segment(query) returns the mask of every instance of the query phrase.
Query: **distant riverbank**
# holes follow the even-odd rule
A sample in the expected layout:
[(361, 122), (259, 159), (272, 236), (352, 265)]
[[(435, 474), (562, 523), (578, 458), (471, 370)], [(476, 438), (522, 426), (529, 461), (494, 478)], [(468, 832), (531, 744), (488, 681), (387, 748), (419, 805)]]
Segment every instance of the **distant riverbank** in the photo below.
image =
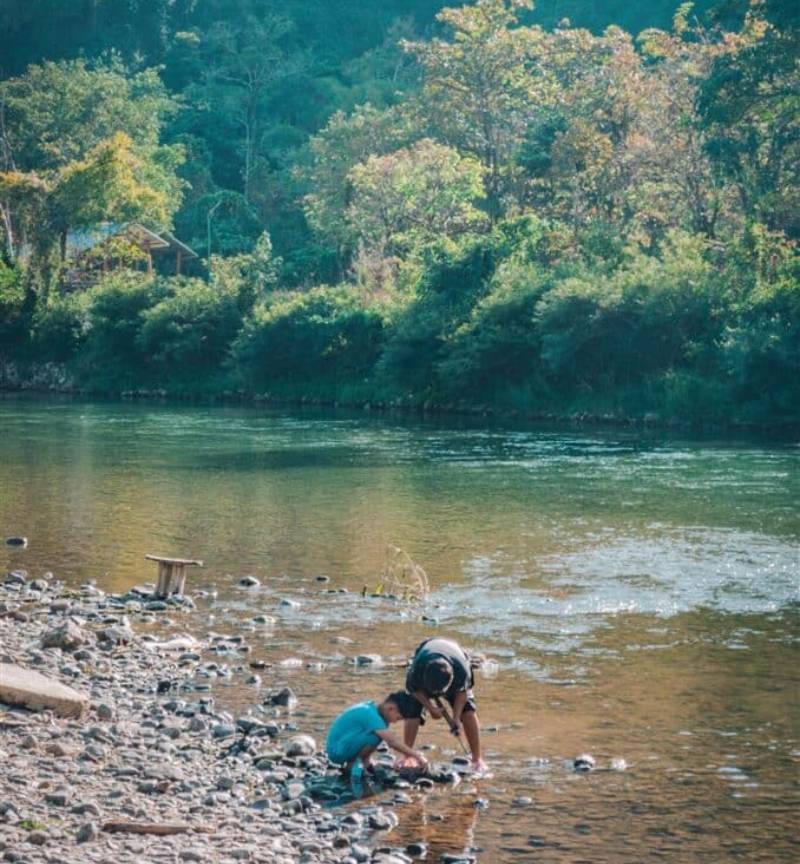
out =
[(593, 407), (590, 400), (583, 399), (571, 406), (556, 408), (519, 408), (484, 402), (454, 401), (437, 401), (429, 399), (397, 398), (384, 399), (370, 395), (368, 386), (358, 395), (347, 394), (338, 399), (335, 392), (328, 395), (304, 395), (300, 386), (284, 387), (280, 393), (257, 393), (240, 390), (215, 389), (201, 386), (196, 389), (165, 387), (106, 390), (82, 386), (63, 363), (37, 363), (19, 364), (0, 360), (0, 394), (35, 393), (141, 402), (237, 404), (276, 407), (307, 407), (343, 409), (367, 413), (412, 414), (476, 417), (511, 422), (608, 427), (656, 428), (707, 433), (745, 432), (791, 434), (800, 430), (800, 421), (777, 420), (753, 421), (734, 417), (709, 419), (689, 418), (656, 410), (632, 413)]

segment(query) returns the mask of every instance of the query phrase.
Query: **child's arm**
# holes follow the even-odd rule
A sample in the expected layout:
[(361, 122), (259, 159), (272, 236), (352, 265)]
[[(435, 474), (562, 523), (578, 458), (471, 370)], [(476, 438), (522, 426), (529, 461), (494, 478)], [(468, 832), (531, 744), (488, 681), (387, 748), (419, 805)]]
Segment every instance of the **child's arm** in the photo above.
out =
[(428, 761), (422, 753), (409, 747), (402, 742), (387, 729), (374, 730), (374, 734), (381, 738), (391, 748), (415, 759), (420, 763), (421, 767), (427, 767)]

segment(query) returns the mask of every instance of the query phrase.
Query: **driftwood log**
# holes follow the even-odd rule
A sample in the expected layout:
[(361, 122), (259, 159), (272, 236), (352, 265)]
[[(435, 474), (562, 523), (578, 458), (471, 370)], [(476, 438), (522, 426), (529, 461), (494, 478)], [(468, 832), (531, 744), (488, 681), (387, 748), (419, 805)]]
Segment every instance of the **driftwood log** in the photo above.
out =
[(213, 834), (216, 829), (207, 825), (192, 825), (181, 823), (144, 823), (124, 821), (114, 821), (103, 824), (103, 831), (113, 833), (149, 834), (162, 836), (189, 833), (196, 833)]

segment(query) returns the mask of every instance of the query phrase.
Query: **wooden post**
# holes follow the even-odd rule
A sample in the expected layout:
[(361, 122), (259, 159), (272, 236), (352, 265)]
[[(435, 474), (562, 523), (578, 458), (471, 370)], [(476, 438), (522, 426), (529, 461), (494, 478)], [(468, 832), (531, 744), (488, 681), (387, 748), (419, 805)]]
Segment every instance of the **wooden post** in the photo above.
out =
[(145, 558), (158, 563), (158, 579), (155, 593), (157, 597), (164, 598), (174, 594), (183, 594), (185, 590), (186, 578), (186, 567), (191, 566), (203, 566), (202, 560), (169, 558), (147, 554)]

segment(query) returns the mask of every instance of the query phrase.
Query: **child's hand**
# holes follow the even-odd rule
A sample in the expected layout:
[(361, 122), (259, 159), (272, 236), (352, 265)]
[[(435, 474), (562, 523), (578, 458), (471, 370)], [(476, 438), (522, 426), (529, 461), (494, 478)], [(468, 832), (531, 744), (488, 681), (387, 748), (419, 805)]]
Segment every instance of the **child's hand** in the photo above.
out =
[(422, 770), (427, 770), (428, 766), (428, 761), (424, 755), (420, 751), (415, 751), (414, 757)]

